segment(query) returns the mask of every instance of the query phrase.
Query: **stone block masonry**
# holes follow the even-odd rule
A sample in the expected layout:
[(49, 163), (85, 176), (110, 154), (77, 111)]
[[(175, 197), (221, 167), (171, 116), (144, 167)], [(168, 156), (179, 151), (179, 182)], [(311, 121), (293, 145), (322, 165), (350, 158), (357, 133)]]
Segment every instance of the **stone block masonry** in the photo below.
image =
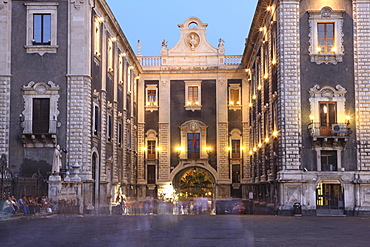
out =
[(279, 160), (282, 165), (284, 170), (295, 170), (300, 168), (301, 162), (301, 156), (299, 152), (301, 145), (301, 112), (300, 69), (300, 59), (299, 10), (300, 0), (283, 0), (279, 2), (277, 11), (278, 17), (277, 29), (278, 31), (277, 50), (279, 51), (278, 56), (278, 96), (279, 117), (278, 122), (281, 137), (280, 154)]

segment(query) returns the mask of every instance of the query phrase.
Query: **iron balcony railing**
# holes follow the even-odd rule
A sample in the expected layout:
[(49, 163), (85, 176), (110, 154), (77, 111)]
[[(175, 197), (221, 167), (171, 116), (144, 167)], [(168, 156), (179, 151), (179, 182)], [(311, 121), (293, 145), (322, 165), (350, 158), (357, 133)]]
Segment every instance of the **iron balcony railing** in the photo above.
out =
[(308, 128), (311, 136), (314, 137), (333, 137), (344, 136), (348, 136), (350, 135), (350, 131), (349, 124), (347, 123), (340, 123), (330, 124), (324, 125), (319, 122), (313, 122), (309, 124)]

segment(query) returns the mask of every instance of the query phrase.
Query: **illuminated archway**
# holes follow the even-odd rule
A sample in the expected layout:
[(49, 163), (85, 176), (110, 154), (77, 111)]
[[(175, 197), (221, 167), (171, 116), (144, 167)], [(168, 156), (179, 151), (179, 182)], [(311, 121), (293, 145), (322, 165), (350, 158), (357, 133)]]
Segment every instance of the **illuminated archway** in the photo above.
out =
[(196, 198), (203, 197), (214, 198), (215, 189), (214, 191), (215, 184), (215, 179), (211, 172), (203, 168), (195, 166), (191, 166), (184, 169), (177, 173), (174, 178), (173, 183), (174, 188), (180, 199), (191, 199)]

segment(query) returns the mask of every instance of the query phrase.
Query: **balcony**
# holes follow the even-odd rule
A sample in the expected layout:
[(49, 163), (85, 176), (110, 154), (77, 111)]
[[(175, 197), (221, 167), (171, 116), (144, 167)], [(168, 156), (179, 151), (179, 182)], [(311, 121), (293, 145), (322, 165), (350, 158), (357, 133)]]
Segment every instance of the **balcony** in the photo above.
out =
[(21, 123), (23, 128), (23, 132), (21, 133), (21, 137), (24, 148), (25, 147), (33, 148), (38, 147), (55, 147), (57, 140), (57, 131), (56, 131), (58, 123), (56, 120), (51, 120), (46, 123), (42, 123), (38, 124), (35, 123), (31, 120), (26, 120)]
[(350, 123), (340, 123), (324, 125), (320, 124), (320, 122), (313, 122), (308, 125), (308, 128), (310, 135), (313, 139), (313, 141), (316, 141), (320, 139), (324, 139), (325, 142), (329, 139), (334, 139), (334, 141), (337, 141), (342, 140), (346, 142), (348, 138), (351, 133), (351, 128), (348, 127)]

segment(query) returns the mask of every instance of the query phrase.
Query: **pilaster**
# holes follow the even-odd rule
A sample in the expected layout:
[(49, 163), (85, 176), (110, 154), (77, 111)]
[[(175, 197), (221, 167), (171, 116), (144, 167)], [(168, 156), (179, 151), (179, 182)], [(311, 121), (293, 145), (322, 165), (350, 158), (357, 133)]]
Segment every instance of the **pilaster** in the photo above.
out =
[(278, 127), (280, 131), (281, 141), (279, 156), (279, 160), (284, 170), (299, 170), (301, 163), (301, 157), (300, 153), (301, 147), (301, 97), (300, 74), (300, 56), (299, 13), (300, 0), (280, 0), (277, 11), (278, 19), (277, 27), (278, 33), (277, 47), (278, 55), (278, 96), (278, 117)]
[(170, 177), (170, 142), (170, 127), (168, 123), (159, 123), (159, 145), (161, 148), (159, 155), (158, 183), (168, 182), (168, 181)]
[(368, 44), (370, 43), (370, 34), (368, 30), (370, 23), (370, 0), (353, 0), (354, 37), (354, 71), (355, 79), (356, 119), (357, 157), (358, 155), (357, 169), (360, 171), (370, 171), (370, 93), (369, 95), (370, 87), (370, 78), (369, 67), (370, 57), (369, 59), (370, 52), (370, 48)]
[(219, 183), (230, 183), (230, 173), (228, 155), (228, 132), (229, 134), (228, 128), (228, 124), (226, 123), (218, 123), (218, 154), (219, 152), (218, 159), (218, 163), (217, 167), (219, 178)]
[(9, 158), (9, 141), (10, 107), (10, 91), (11, 69), (10, 70), (11, 62), (11, 26), (12, 16), (11, 5), (12, 1), (1, 1), (0, 6), (0, 28), (1, 32), (0, 39), (1, 46), (0, 47), (0, 116), (0, 155), (4, 154)]

